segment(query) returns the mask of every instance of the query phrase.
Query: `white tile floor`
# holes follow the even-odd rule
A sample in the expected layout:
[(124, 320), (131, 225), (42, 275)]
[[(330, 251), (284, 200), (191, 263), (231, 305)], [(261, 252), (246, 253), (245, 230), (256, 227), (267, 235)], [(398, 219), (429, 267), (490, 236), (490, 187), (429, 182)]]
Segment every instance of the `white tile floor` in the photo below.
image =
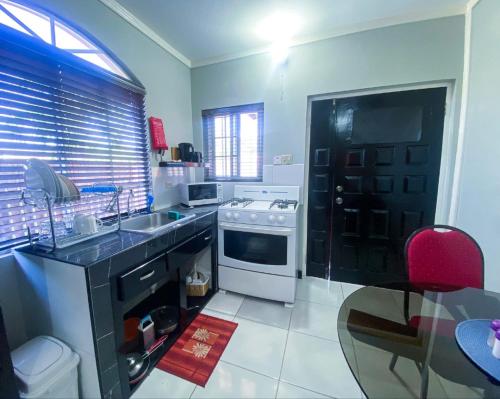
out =
[(296, 305), (293, 309), (286, 308), (281, 304), (231, 293), (218, 293), (209, 303), (203, 313), (237, 322), (238, 327), (205, 388), (201, 387), (159, 370), (154, 370), (134, 395), (133, 399), (146, 398), (284, 398), (363, 398), (362, 394), (344, 358), (338, 339), (336, 322), (339, 308), (344, 298), (361, 286), (339, 283), (309, 277), (298, 281)]

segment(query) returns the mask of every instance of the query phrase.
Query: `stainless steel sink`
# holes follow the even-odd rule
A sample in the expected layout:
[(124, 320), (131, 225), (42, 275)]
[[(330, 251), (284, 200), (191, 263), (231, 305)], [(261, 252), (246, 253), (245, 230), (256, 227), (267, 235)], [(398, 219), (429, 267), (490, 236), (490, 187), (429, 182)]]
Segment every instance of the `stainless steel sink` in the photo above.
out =
[(137, 216), (133, 216), (129, 219), (123, 220), (121, 223), (121, 229), (127, 231), (139, 232), (153, 235), (158, 234), (170, 228), (180, 227), (182, 225), (187, 221), (194, 218), (195, 214), (185, 215), (185, 217), (178, 220), (175, 220), (168, 217), (167, 213), (155, 212), (155, 213)]

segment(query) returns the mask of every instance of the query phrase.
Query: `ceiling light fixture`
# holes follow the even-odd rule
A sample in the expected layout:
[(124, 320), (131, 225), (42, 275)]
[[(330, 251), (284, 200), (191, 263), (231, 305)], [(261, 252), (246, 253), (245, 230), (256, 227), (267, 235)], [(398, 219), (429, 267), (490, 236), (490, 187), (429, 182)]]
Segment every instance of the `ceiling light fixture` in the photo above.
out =
[(300, 18), (296, 15), (288, 12), (277, 12), (264, 19), (258, 26), (257, 33), (261, 38), (272, 43), (270, 50), (274, 64), (283, 64), (287, 61), (288, 55), (288, 49), (290, 45), (291, 39), (299, 30), (301, 26)]
[(285, 40), (289, 40), (299, 31), (301, 23), (300, 22), (300, 18), (294, 14), (286, 12), (279, 12), (273, 14), (266, 18), (258, 25), (257, 30), (258, 35), (263, 39), (272, 42)]

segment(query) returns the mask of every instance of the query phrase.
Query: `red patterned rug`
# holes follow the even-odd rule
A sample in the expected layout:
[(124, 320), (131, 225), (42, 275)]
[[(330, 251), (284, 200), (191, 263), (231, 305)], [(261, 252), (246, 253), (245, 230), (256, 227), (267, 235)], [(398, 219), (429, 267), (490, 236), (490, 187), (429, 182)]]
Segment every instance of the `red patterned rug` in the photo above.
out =
[(228, 321), (202, 314), (199, 314), (157, 364), (157, 368), (204, 387), (210, 377), (238, 324), (233, 322)]

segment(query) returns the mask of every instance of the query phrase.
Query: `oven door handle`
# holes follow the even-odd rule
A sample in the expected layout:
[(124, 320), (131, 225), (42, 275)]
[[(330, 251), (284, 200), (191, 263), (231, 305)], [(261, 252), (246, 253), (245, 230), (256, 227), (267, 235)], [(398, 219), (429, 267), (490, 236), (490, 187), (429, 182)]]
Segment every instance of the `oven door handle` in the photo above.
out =
[(293, 235), (295, 229), (290, 228), (274, 227), (257, 226), (241, 224), (232, 224), (221, 222), (220, 221), (219, 226), (222, 230), (227, 230), (245, 232), (251, 232), (261, 234), (268, 234), (273, 235), (288, 236)]

